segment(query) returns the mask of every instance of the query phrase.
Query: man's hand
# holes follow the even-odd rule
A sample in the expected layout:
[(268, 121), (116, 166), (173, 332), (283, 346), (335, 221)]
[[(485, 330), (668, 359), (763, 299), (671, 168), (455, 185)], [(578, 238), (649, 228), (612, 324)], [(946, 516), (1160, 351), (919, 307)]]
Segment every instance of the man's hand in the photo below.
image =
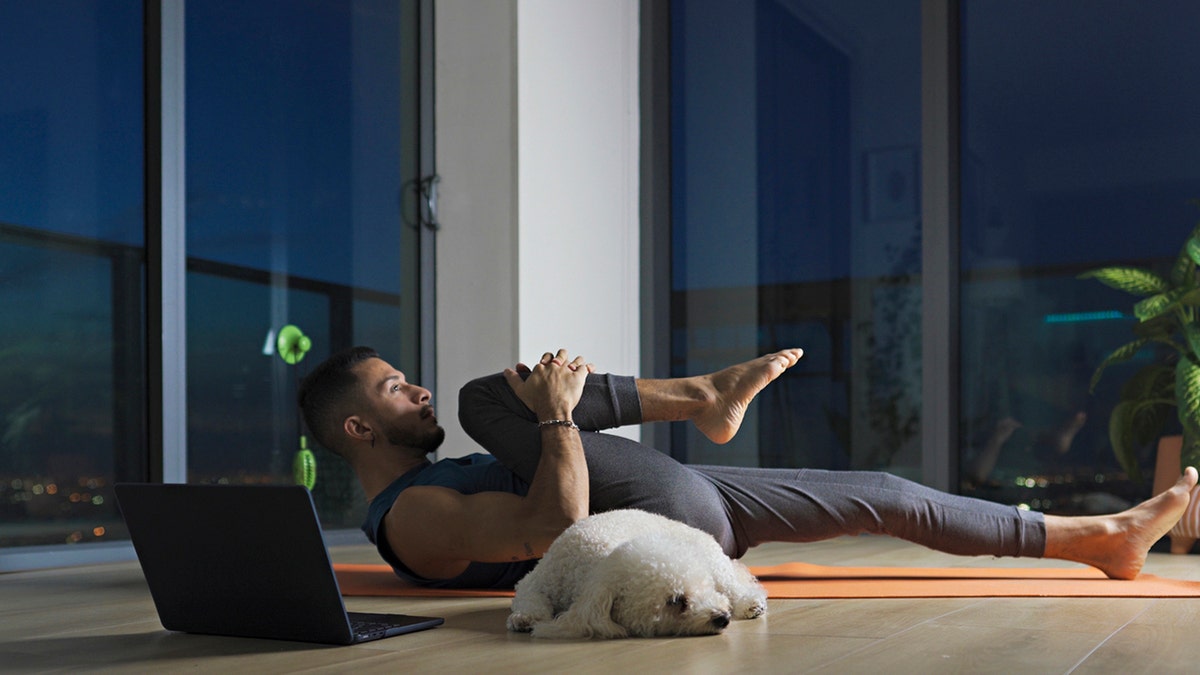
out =
[[(504, 376), (520, 400), (535, 413), (539, 421), (553, 419), (570, 420), (572, 412), (580, 400), (587, 375), (596, 369), (580, 355), (569, 361), (566, 349), (559, 349), (557, 354), (545, 353), (537, 364), (531, 369), (522, 364), (504, 371)], [(521, 372), (529, 372), (528, 378), (522, 379)]]

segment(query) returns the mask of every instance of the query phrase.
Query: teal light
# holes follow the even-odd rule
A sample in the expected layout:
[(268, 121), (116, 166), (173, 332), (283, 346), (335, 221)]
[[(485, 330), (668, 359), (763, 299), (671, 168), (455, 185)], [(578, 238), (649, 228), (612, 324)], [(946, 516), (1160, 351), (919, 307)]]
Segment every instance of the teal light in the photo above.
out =
[(1044, 317), (1044, 323), (1072, 323), (1093, 321), (1116, 320), (1121, 320), (1127, 318), (1123, 312), (1113, 310), (1108, 311), (1082, 312), (1075, 313), (1049, 314)]

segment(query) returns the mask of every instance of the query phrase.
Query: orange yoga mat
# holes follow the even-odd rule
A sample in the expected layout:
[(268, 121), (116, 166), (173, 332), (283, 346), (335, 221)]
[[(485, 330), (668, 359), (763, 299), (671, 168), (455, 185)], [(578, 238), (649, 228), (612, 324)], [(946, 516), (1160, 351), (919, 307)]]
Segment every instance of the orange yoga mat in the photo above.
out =
[[(964, 597), (1200, 597), (1200, 582), (1168, 579), (1145, 574), (1132, 581), (1110, 580), (1097, 570), (1089, 568), (935, 568), (826, 566), (803, 563), (789, 563), (775, 566), (750, 568), (766, 588), (770, 597), (783, 599)], [(385, 564), (334, 564), (342, 594), (348, 596), (467, 597), (512, 597), (512, 590), (464, 589), (439, 590), (416, 587), (399, 580)]]

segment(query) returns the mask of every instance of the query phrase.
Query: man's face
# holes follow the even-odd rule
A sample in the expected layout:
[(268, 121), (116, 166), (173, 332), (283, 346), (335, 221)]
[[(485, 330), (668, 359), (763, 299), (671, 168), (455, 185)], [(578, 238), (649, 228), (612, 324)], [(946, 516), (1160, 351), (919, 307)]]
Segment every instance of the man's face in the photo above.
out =
[(407, 382), (403, 373), (381, 359), (368, 359), (354, 368), (364, 388), (369, 410), (362, 416), (370, 421), (376, 433), (376, 441), (382, 440), (392, 445), (418, 450), (424, 453), (432, 452), (440, 446), (444, 439), (445, 431), (438, 423), (431, 403), (431, 394), (427, 389)]

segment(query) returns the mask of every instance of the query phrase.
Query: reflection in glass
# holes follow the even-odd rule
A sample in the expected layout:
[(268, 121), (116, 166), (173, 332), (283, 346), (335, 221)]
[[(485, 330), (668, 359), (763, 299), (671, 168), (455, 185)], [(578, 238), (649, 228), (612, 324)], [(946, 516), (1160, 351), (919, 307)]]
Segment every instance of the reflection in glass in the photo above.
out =
[[(403, 130), (413, 128), (414, 97), (401, 89), (416, 61), (410, 58), (415, 30), (402, 14), (411, 3), (377, 1), (317, 2), (212, 0), (187, 4), (187, 175), (189, 482), (290, 482), (301, 430), (295, 401), (297, 380), (332, 351), (367, 342), (417, 380), (415, 233), (402, 219), (401, 190), (414, 176), (415, 143), (402, 140)], [(357, 527), (364, 503), (355, 481), (343, 461), (318, 447), (315, 498), (326, 526)], [(294, 324), (312, 339), (313, 348), (300, 363), (290, 366), (263, 348), (269, 334), (287, 324)]]
[(0, 2), (0, 236), (0, 548), (41, 544), (90, 543), (124, 536), (112, 489), (115, 481), (143, 479), (147, 473), (145, 343), (142, 10), (139, 2)]
[(674, 432), (673, 453), (697, 463), (834, 468), (880, 468), (920, 478), (920, 248), (919, 207), (920, 85), (919, 2), (762, 1), (732, 4), (715, 0), (685, 0), (671, 4), (672, 244), (672, 375), (703, 372), (782, 347), (801, 346), (807, 351), (801, 363), (764, 391), (734, 442), (717, 449), (682, 424)]
[[(1111, 349), (1128, 341), (1132, 322), (1127, 295), (1075, 277), (1085, 270), (1116, 262), (1169, 265), (1199, 214), (1188, 201), (1200, 197), (1200, 138), (1195, 131), (1195, 110), (1200, 109), (1200, 74), (1181, 65), (1200, 57), (1191, 29), (1200, 19), (1200, 5), (1181, 1), (1135, 5), (1116, 1), (1048, 2), (965, 2), (962, 17), (962, 402), (962, 480), (965, 493), (1062, 513), (1109, 512), (1148, 495), (1150, 486), (1131, 484), (1120, 470), (1108, 443), (1107, 420), (1123, 380), (1143, 365), (1140, 360), (1109, 371), (1094, 394), (1087, 392), (1090, 374)], [(1147, 447), (1144, 468), (1148, 474), (1154, 460)]]
[[(287, 482), (296, 441), (295, 378), (334, 349), (367, 342), (417, 378), (415, 229), (404, 225), (402, 191), (415, 175), (415, 129), (416, 4), (409, 0), (254, 2), (199, 0), (187, 3), (187, 174), (189, 467), (196, 481)], [(0, 546), (96, 542), (126, 537), (111, 490), (115, 481), (155, 479), (147, 447), (147, 311), (147, 297), (145, 168), (145, 125), (143, 3), (46, 0), (0, 3), (0, 310)], [(361, 501), (343, 463), (318, 450), (319, 477), (314, 494), (327, 525), (357, 526)], [(315, 343), (304, 366), (290, 367), (262, 351), (266, 336), (288, 322), (301, 325)]]

